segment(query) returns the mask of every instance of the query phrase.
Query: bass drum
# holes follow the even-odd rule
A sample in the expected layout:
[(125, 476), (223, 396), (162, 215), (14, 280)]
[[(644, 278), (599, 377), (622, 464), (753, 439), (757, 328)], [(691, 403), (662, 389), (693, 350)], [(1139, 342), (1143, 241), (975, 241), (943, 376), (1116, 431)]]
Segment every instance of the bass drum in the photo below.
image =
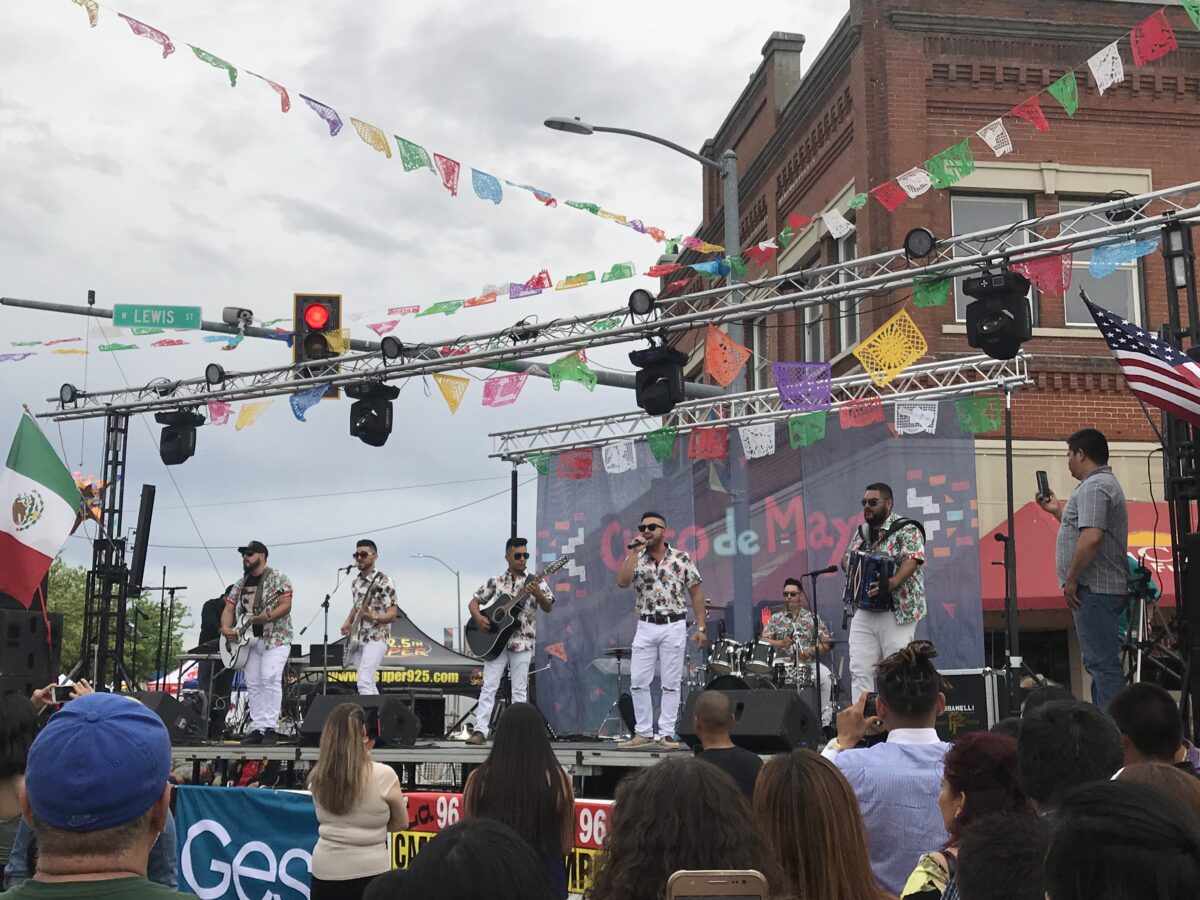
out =
[(755, 679), (749, 682), (744, 678), (733, 675), (719, 675), (708, 682), (705, 689), (726, 691), (760, 689), (775, 690), (775, 685), (769, 681)]

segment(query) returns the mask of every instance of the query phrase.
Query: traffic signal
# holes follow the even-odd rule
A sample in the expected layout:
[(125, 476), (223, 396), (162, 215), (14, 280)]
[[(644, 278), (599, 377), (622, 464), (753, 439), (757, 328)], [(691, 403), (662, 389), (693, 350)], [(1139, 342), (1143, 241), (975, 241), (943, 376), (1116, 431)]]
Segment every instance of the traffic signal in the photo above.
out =
[(963, 292), (974, 300), (965, 309), (968, 344), (979, 349), (992, 358), (1003, 360), (1015, 358), (1022, 343), (1032, 338), (1032, 314), (1027, 296), (1030, 286), (1029, 281), (1019, 273), (1004, 271), (964, 279)]
[[(314, 295), (294, 294), (294, 317), (293, 360), (296, 365), (311, 363), (298, 370), (297, 378), (315, 377), (337, 371), (336, 361), (320, 362), (324, 360), (335, 360), (347, 350), (347, 342), (341, 327), (341, 295), (331, 294), (320, 294)], [(324, 397), (335, 398), (339, 396), (338, 388), (330, 386)]]

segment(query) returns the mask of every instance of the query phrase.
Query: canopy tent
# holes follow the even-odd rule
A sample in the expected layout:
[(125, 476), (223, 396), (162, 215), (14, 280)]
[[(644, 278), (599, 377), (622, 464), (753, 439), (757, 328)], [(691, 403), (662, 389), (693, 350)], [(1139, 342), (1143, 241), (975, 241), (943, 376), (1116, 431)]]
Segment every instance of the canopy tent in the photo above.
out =
[[(482, 684), (482, 661), (447, 648), (427, 635), (405, 616), (398, 616), (392, 625), (388, 649), (381, 663), (378, 679), (381, 689), (398, 687), (433, 688), (452, 693), (476, 692)], [(358, 676), (353, 669), (330, 669), (330, 682), (354, 683)], [(341, 637), (332, 644), (344, 646), (345, 638)]]

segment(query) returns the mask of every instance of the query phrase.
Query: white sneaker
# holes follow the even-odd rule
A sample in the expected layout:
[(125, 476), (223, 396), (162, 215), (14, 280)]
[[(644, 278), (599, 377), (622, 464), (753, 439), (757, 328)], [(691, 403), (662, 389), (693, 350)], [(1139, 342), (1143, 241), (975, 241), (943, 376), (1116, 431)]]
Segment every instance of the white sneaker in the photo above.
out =
[(653, 738), (638, 735), (634, 735), (631, 739), (621, 742), (616, 745), (618, 749), (622, 750), (643, 749), (648, 749), (657, 744)]

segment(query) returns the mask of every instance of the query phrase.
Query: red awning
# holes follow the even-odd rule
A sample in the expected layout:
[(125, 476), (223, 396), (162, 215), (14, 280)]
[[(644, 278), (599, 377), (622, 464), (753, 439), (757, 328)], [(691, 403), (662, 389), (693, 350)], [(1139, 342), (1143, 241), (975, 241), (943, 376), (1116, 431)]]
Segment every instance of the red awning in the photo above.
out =
[[(1058, 527), (1053, 517), (1041, 510), (1034, 501), (1029, 501), (1015, 511), (1018, 608), (1022, 610), (1063, 608), (1062, 593), (1055, 574), (1055, 544)], [(1165, 503), (1130, 502), (1128, 506), (1129, 524), (1128, 552), (1145, 562), (1163, 593), (1162, 606), (1175, 606), (1168, 508)], [(981, 580), (984, 611), (1003, 611), (1005, 592), (1002, 544), (992, 536), (1007, 532), (1007, 522), (1003, 521), (980, 540)]]

